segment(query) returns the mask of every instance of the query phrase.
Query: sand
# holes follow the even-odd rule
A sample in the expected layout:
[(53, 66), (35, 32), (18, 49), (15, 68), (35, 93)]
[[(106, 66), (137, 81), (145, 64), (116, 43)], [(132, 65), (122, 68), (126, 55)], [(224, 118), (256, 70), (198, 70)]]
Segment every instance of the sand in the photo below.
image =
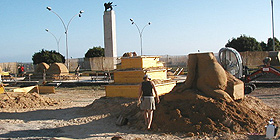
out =
[[(147, 131), (143, 129), (144, 123), (141, 117), (141, 111), (138, 115), (139, 120), (136, 122), (140, 125), (136, 127), (130, 121), (128, 125), (120, 126), (115, 125), (117, 118), (120, 114), (133, 114), (134, 107), (136, 100), (134, 99), (116, 98), (105, 98), (105, 90), (89, 87), (77, 88), (60, 88), (56, 90), (56, 94), (50, 94), (40, 95), (44, 98), (49, 98), (55, 101), (60, 101), (59, 104), (42, 106), (30, 108), (1, 108), (0, 119), (0, 138), (3, 139), (7, 138), (14, 139), (44, 139), (59, 138), (63, 137), (73, 139), (110, 139), (114, 136), (120, 136), (125, 139), (167, 139), (246, 139), (263, 139), (264, 135), (257, 132), (245, 133), (239, 134), (231, 132), (217, 132), (209, 134), (202, 134), (189, 137), (190, 133), (180, 132), (165, 132), (154, 129), (153, 131)], [(280, 88), (259, 88), (250, 94), (250, 98), (258, 97), (267, 105), (276, 110), (272, 113), (279, 113), (279, 109), (277, 108), (280, 104), (279, 96), (278, 92)], [(162, 101), (157, 107), (158, 109), (156, 112), (158, 115), (160, 106), (166, 104)], [(156, 121), (155, 121), (152, 126), (155, 127)], [(275, 118), (278, 123), (279, 118)]]

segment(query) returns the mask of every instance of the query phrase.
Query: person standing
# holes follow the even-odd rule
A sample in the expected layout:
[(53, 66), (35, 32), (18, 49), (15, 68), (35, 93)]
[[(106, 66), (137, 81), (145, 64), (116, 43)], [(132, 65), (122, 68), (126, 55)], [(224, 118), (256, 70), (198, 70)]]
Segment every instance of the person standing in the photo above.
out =
[(22, 69), (20, 65), (18, 67), (18, 76), (21, 76), (22, 74)]
[[(140, 109), (143, 110), (144, 110), (144, 116), (145, 122), (147, 125), (147, 129), (150, 130), (152, 122), (153, 116), (153, 111), (156, 110), (155, 103), (154, 94), (155, 93), (156, 99), (158, 104), (160, 101), (159, 97), (155, 88), (154, 82), (150, 81), (152, 79), (148, 76), (150, 75), (144, 75), (143, 80), (145, 80), (141, 83), (139, 91), (138, 101), (138, 105), (140, 105)], [(153, 92), (154, 90), (154, 93), (153, 95)]]
[(79, 63), (75, 70), (75, 75), (78, 80), (79, 80), (80, 73), (79, 75), (79, 73), (80, 67)]
[(25, 71), (25, 68), (22, 64), (21, 69), (22, 75), (23, 75)]

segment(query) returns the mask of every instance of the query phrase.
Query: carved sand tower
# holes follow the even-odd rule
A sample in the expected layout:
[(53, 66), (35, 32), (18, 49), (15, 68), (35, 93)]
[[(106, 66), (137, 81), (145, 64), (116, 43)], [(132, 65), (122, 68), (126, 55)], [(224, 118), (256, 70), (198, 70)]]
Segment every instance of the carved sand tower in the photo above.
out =
[(116, 26), (115, 13), (112, 9), (112, 2), (108, 2), (110, 3), (104, 3), (105, 9), (103, 17), (104, 31), (104, 37), (105, 53), (105, 57), (117, 57), (117, 52), (116, 35)]

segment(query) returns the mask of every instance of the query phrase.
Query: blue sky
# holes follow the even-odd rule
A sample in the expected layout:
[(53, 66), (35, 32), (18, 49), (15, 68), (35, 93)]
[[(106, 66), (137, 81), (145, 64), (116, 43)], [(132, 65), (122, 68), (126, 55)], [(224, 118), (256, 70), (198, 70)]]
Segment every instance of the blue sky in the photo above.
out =
[[(164, 1), (160, 0), (116, 0), (112, 3), (117, 5), (114, 9), (116, 16), (117, 38), (117, 45), (118, 55), (121, 56), (124, 52), (135, 51), (140, 55), (140, 41), (138, 32), (136, 27), (128, 20), (132, 17), (140, 28), (144, 27), (148, 22), (153, 23), (143, 31), (143, 55), (186, 55), (193, 52), (216, 52), (227, 43), (227, 41), (233, 37), (238, 37), (243, 34), (256, 38), (257, 40), (266, 42), (268, 38), (272, 36), (271, 25), (271, 9), (270, 0), (175, 0)], [(88, 49), (94, 46), (100, 46), (104, 47), (103, 38), (103, 16), (105, 0), (71, 0), (0, 0), (0, 62), (32, 62), (32, 55), (42, 49), (49, 50), (57, 50), (56, 42), (53, 36), (45, 31), (47, 27), (58, 39), (61, 35), (60, 48), (60, 53), (65, 56), (65, 38), (63, 25), (57, 16), (45, 8), (48, 6), (52, 7), (52, 10), (59, 14), (66, 23), (76, 14), (81, 10), (85, 10), (81, 18), (76, 17), (71, 23), (68, 32), (69, 57), (76, 58), (83, 58)], [(279, 40), (280, 30), (280, 0), (274, 0), (275, 35)]]

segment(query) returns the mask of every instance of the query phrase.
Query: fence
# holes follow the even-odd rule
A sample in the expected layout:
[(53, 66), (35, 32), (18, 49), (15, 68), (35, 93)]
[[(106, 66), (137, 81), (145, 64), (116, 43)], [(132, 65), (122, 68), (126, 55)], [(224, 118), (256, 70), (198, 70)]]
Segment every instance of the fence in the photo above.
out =
[(162, 57), (161, 55), (160, 61), (165, 62), (165, 66), (168, 67), (185, 67), (183, 68), (187, 67), (187, 65), (188, 55), (170, 56), (172, 55), (163, 55)]
[(6, 63), (0, 63), (0, 67), (2, 68), (2, 71), (8, 72), (16, 74), (18, 73), (18, 70), (19, 66), (23, 66), (26, 73), (27, 72), (33, 72), (34, 70), (34, 65), (31, 63), (24, 63), (12, 62), (8, 62)]
[[(116, 65), (119, 61), (117, 58), (109, 57), (96, 57), (94, 58), (85, 58), (69, 59), (69, 71), (70, 71), (74, 72), (78, 65), (80, 65), (80, 71), (103, 71), (114, 70)], [(1, 67), (3, 71), (12, 73), (13, 74), (17, 74), (18, 72), (18, 67), (20, 66), (24, 66), (25, 70), (25, 72), (34, 72), (34, 69), (37, 67), (31, 63), (26, 63), (12, 62), (8, 62), (6, 63), (0, 63), (0, 67)]]
[[(120, 59), (111, 57), (97, 57), (93, 58), (85, 58), (69, 59), (69, 71), (74, 72), (78, 65), (80, 65), (80, 71), (103, 71), (114, 70), (116, 67), (116, 63), (120, 63)], [(269, 52), (265, 51), (257, 51), (255, 52), (242, 52), (240, 53), (242, 57), (243, 61), (243, 64), (249, 67), (255, 67), (263, 64), (263, 59), (268, 56)], [(187, 66), (188, 55), (173, 56), (171, 55), (162, 55), (160, 59), (160, 61), (165, 62), (165, 66), (168, 67), (181, 67), (186, 68)], [(16, 74), (17, 72), (18, 74), (18, 66), (22, 65), (23, 66), (25, 67), (25, 72), (34, 72), (34, 65), (31, 63), (26, 63), (11, 62), (7, 63), (0, 63), (0, 66), (4, 72), (5, 71)]]

